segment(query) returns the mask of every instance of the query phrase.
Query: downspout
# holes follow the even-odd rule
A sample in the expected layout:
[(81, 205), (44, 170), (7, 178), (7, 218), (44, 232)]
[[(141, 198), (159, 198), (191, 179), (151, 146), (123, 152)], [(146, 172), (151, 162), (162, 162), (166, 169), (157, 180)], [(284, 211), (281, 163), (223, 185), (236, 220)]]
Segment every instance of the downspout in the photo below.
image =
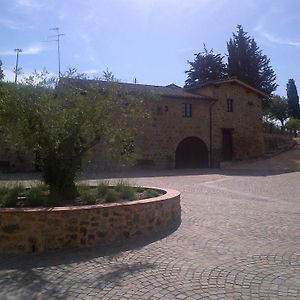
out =
[(213, 166), (213, 162), (212, 145), (212, 132), (213, 128), (212, 119), (212, 109), (214, 105), (216, 102), (216, 100), (214, 100), (214, 101), (210, 103), (209, 108), (209, 139), (210, 143), (209, 148), (210, 156), (209, 167), (212, 168)]

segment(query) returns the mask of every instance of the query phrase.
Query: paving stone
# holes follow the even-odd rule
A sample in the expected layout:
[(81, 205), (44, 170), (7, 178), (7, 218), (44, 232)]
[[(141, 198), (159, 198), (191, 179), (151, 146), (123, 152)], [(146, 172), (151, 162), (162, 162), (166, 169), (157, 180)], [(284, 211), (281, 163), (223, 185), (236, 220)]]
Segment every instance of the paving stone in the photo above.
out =
[(89, 249), (79, 249), (39, 255), (21, 256), (0, 255), (0, 299), (90, 299), (237, 299), (300, 299), (300, 246), (299, 197), (300, 193), (299, 172), (269, 172), (204, 170), (187, 170), (183, 171), (170, 171), (169, 176), (137, 177), (128, 179), (138, 185), (159, 186), (181, 190), (182, 224), (175, 230), (154, 235), (127, 240), (125, 244), (118, 244), (110, 246), (99, 246)]

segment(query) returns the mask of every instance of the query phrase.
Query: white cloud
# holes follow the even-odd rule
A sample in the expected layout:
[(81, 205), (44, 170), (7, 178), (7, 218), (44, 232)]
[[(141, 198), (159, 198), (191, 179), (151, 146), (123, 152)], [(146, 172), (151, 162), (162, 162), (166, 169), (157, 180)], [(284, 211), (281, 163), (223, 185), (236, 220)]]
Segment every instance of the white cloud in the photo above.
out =
[(298, 41), (294, 41), (286, 39), (281, 38), (270, 33), (265, 31), (262, 31), (261, 33), (263, 37), (265, 37), (269, 42), (284, 45), (286, 45), (300, 47), (300, 40)]
[[(43, 51), (45, 50), (43, 46), (39, 45), (32, 45), (28, 47), (23, 49), (20, 55), (34, 55), (38, 54)], [(8, 50), (0, 51), (0, 56), (15, 56), (16, 54), (16, 52), (12, 49), (13, 50)]]
[(28, 8), (30, 9), (35, 8), (39, 8), (43, 7), (43, 1), (33, 0), (16, 0), (15, 2), (15, 6), (17, 7)]
[(0, 25), (9, 29), (14, 30), (24, 30), (33, 28), (32, 26), (24, 23), (19, 22), (19, 21), (7, 19), (5, 18), (0, 18)]

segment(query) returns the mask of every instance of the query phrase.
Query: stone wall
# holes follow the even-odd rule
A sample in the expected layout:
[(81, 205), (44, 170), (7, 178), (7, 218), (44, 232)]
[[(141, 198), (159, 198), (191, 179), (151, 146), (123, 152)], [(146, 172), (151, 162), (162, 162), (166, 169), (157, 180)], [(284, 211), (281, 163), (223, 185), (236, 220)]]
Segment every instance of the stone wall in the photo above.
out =
[[(153, 161), (155, 167), (162, 168), (175, 168), (175, 154), (178, 144), (185, 138), (194, 136), (202, 140), (209, 149), (209, 100), (170, 98), (162, 97), (155, 100), (149, 100), (148, 105), (151, 115), (150, 120), (141, 127), (141, 131), (136, 141), (139, 153), (139, 157), (145, 160)], [(192, 104), (192, 117), (190, 118), (181, 117), (181, 104), (186, 103)]]
[(118, 240), (126, 239), (132, 236), (145, 234), (161, 230), (181, 221), (180, 195), (178, 191), (170, 190), (166, 190), (166, 194), (159, 197), (130, 202), (77, 207), (68, 207), (25, 209), (0, 209), (0, 252), (5, 253), (17, 253), (44, 252), (62, 249), (78, 247), (91, 246), (97, 243), (107, 243)]
[[(224, 83), (217, 86), (208, 86), (197, 90), (197, 93), (207, 95), (218, 99), (218, 101), (214, 104), (212, 112), (212, 121), (213, 129), (212, 140), (214, 159), (221, 161), (222, 145), (222, 129), (232, 129), (233, 145), (233, 159), (242, 159), (261, 156), (264, 152), (262, 120), (262, 108), (261, 97), (254, 93), (237, 84), (228, 83)], [(233, 112), (227, 112), (227, 99), (233, 99)]]
[[(149, 112), (150, 118), (142, 123), (139, 129), (139, 133), (135, 140), (135, 145), (137, 165), (141, 167), (170, 168), (175, 168), (175, 154), (178, 144), (184, 139), (192, 136), (200, 138), (206, 145), (209, 150), (209, 100), (172, 98), (155, 96), (145, 100), (146, 106)], [(109, 154), (102, 145), (98, 145), (88, 153), (82, 164), (84, 169), (115, 169), (116, 167), (109, 157)], [(185, 118), (181, 116), (181, 106), (184, 102), (192, 104), (192, 118)]]

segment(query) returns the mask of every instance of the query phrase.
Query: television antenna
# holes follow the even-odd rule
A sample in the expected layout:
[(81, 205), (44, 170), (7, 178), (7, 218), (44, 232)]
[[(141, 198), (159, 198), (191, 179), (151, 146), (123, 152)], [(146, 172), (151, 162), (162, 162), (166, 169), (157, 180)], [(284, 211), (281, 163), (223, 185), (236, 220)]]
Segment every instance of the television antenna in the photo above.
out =
[(17, 78), (18, 74), (20, 71), (19, 67), (18, 69), (19, 54), (20, 53), (23, 51), (21, 48), (17, 48), (13, 50), (17, 53), (16, 57), (16, 61), (15, 74), (15, 84), (17, 84)]
[(56, 32), (56, 34), (52, 36), (49, 36), (49, 38), (56, 38), (52, 40), (49, 40), (49, 42), (53, 41), (57, 42), (57, 46), (58, 60), (58, 76), (60, 79), (61, 75), (61, 67), (60, 50), (60, 37), (66, 35), (59, 32), (59, 27), (53, 27), (55, 28), (51, 28), (48, 30), (52, 30)]

